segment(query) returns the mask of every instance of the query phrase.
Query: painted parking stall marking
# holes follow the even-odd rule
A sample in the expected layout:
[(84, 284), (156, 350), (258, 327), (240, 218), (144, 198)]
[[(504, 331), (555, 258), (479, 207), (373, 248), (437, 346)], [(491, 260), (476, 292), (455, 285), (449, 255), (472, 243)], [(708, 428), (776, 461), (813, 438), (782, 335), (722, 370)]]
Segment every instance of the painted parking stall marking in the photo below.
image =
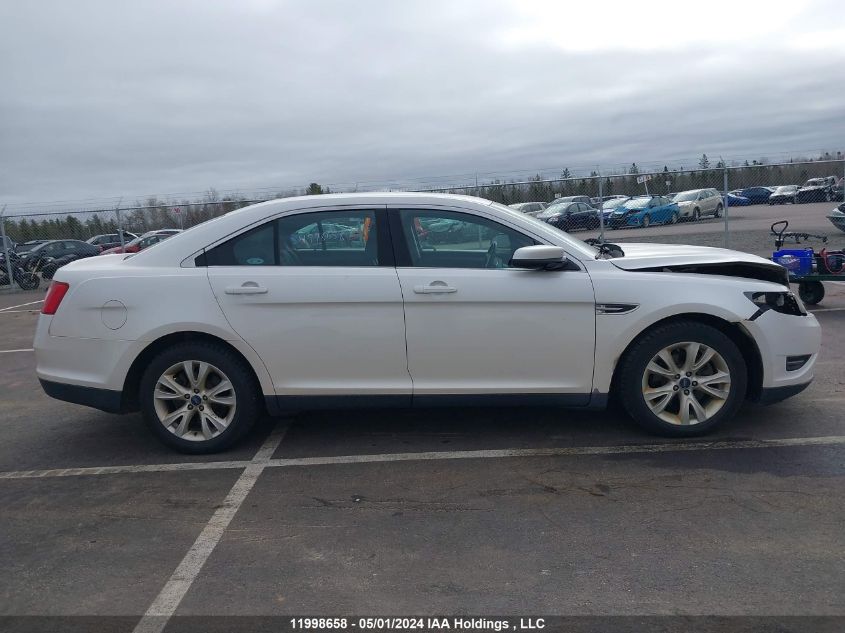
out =
[(44, 299), (20, 304), (0, 309), (0, 312), (4, 312), (9, 311), (27, 306), (43, 303)]
[(220, 540), (227, 527), (254, 486), (273, 454), (280, 444), (287, 430), (287, 426), (282, 426), (273, 431), (250, 462), (242, 462), (245, 466), (244, 471), (235, 483), (222, 504), (217, 509), (191, 548), (182, 560), (163, 588), (134, 629), (134, 633), (161, 633), (176, 610), (195, 579)]
[(845, 435), (734, 441), (719, 440), (713, 441), (672, 442), (649, 444), (598, 446), (504, 449), (352, 455), (271, 459), (274, 449), (269, 451), (270, 437), (260, 453), (250, 460), (115, 466), (0, 472), (0, 479), (32, 479), (61, 477), (92, 476), (148, 472), (162, 472), (248, 468), (259, 463), (264, 468), (277, 468), (345, 464), (414, 461), (430, 461), (456, 459), (486, 459), (532, 457), (554, 457), (627, 454), (644, 454), (719, 450), (758, 449), (788, 447), (845, 445)]

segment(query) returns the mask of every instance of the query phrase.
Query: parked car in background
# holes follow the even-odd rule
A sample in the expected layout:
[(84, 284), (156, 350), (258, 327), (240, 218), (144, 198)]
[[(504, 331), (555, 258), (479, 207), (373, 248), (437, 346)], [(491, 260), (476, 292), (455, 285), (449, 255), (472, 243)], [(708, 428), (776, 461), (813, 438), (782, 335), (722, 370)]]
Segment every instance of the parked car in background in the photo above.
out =
[(735, 191), (728, 192), (728, 194), (723, 197), (727, 206), (733, 207), (738, 206), (747, 206), (753, 204), (749, 199), (745, 197), (740, 195), (740, 190), (733, 190)]
[[(139, 411), (152, 432), (170, 447), (193, 454), (225, 450), (243, 437), (266, 410), (270, 413), (345, 405), (429, 406), (439, 404), (604, 406), (613, 397), (646, 429), (675, 436), (701, 435), (731, 421), (746, 399), (771, 403), (797, 394), (811, 383), (821, 343), (819, 323), (790, 291), (787, 269), (761, 257), (729, 250), (682, 245), (624, 243), (595, 248), (540, 221), (490, 201), (461, 196), (402, 193), (366, 193), (287, 198), (236, 210), (131, 257), (102, 257), (73, 262), (58, 271), (43, 304), (34, 339), (36, 373), (43, 389), (52, 397), (113, 412)], [(356, 248), (298, 249), (293, 238), (304, 226), (340, 218), (370, 225), (367, 239)], [(486, 238), (459, 248), (425, 248), (416, 232), (423, 219), (461, 220)], [(43, 441), (53, 439), (45, 425)]]
[(25, 270), (31, 271), (42, 267), (47, 261), (68, 255), (76, 255), (80, 258), (90, 257), (99, 254), (99, 248), (80, 240), (52, 240), (43, 243), (20, 255), (21, 263)]
[(717, 218), (720, 217), (724, 208), (724, 202), (721, 196), (717, 190), (712, 188), (692, 190), (678, 193), (674, 196), (673, 200), (678, 206), (681, 218), (697, 221), (700, 217), (710, 215)]
[(841, 204), (833, 210), (832, 210), (831, 214), (827, 216), (830, 222), (838, 229), (845, 232), (845, 204)]
[(834, 190), (838, 184), (836, 177), (831, 176), (827, 177), (810, 179), (799, 188), (796, 198), (798, 203), (832, 201), (834, 196)]
[(599, 227), (600, 223), (598, 210), (583, 202), (555, 202), (535, 217), (564, 231), (570, 231), (578, 229), (594, 229)]
[(100, 253), (104, 255), (109, 254), (136, 253), (149, 247), (182, 231), (178, 229), (164, 229), (162, 230), (150, 231), (138, 237), (121, 247), (120, 246), (105, 250)]
[[(121, 246), (121, 238), (119, 233), (113, 233), (111, 234), (103, 234), (94, 236), (85, 241), (98, 247), (102, 251)], [(123, 243), (125, 244), (137, 238), (139, 236), (127, 231), (123, 231)]]
[(558, 203), (571, 202), (581, 202), (593, 207), (592, 199), (588, 196), (582, 195), (572, 196), (560, 197), (553, 200), (550, 205)]
[(845, 177), (839, 179), (832, 189), (832, 199), (836, 201), (845, 201)]
[(759, 186), (736, 190), (732, 193), (748, 199), (750, 204), (763, 204), (768, 202), (773, 192), (771, 188)]
[(768, 202), (770, 205), (790, 203), (797, 203), (797, 200), (799, 188), (797, 185), (785, 185), (777, 187), (770, 197)]
[(617, 208), (631, 198), (628, 196), (611, 196), (601, 204), (601, 211), (604, 223), (607, 224), (612, 214), (613, 210)]
[(617, 207), (612, 213), (608, 224), (610, 228), (620, 228), (624, 226), (636, 226), (645, 228), (653, 224), (670, 224), (678, 222), (680, 218), (679, 206), (667, 197), (655, 195), (644, 195), (630, 198)]
[(591, 198), (591, 204), (596, 208), (602, 208), (603, 204), (606, 202), (618, 199), (628, 199), (630, 196), (622, 195), (606, 195), (608, 196), (597, 197)]
[(509, 207), (531, 216), (535, 216), (542, 211), (548, 206), (548, 203), (542, 202), (523, 202), (509, 205)]
[(31, 250), (37, 246), (41, 244), (45, 243), (50, 240), (42, 240), (30, 240), (20, 243), (16, 244), (15, 250), (18, 254), (22, 254)]

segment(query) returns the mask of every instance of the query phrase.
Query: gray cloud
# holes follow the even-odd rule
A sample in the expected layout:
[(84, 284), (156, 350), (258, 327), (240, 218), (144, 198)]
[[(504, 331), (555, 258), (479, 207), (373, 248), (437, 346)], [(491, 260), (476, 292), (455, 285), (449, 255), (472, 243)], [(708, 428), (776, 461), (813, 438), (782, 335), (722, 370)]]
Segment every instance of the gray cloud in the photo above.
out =
[(9, 3), (0, 8), (0, 204), (51, 200), (196, 192), (212, 186), (222, 190), (301, 186), (311, 181), (345, 184), (400, 181), (426, 176), (602, 166), (607, 169), (636, 162), (678, 162), (702, 154), (732, 157), (843, 148), (845, 82), (841, 81), (843, 24), (836, 3), (796, 3), (795, 14), (768, 31), (730, 22), (729, 3), (723, 6), (727, 24), (713, 14), (668, 12), (676, 3), (643, 11), (637, 23), (619, 25), (610, 2), (588, 15), (560, 12), (559, 3), (530, 5), (532, 14), (519, 1), (435, 2), (144, 2), (133, 6), (108, 1)]

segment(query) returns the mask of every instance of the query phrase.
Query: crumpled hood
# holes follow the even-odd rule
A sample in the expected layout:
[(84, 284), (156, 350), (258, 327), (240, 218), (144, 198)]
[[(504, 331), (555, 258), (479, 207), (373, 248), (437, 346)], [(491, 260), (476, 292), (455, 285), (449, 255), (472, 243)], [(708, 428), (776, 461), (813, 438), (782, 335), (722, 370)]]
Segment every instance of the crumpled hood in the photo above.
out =
[(779, 266), (771, 261), (758, 256), (727, 249), (686, 245), (677, 245), (642, 243), (628, 243), (624, 242), (619, 244), (625, 254), (625, 257), (611, 259), (612, 263), (623, 269), (631, 270), (649, 267), (706, 263), (707, 264), (745, 262), (775, 266)]
[(754, 279), (788, 285), (788, 272), (780, 265), (758, 256), (727, 249), (686, 245), (673, 245), (642, 243), (623, 243), (619, 245), (625, 253), (625, 257), (617, 257), (610, 260), (617, 267), (625, 270), (636, 271), (711, 274)]

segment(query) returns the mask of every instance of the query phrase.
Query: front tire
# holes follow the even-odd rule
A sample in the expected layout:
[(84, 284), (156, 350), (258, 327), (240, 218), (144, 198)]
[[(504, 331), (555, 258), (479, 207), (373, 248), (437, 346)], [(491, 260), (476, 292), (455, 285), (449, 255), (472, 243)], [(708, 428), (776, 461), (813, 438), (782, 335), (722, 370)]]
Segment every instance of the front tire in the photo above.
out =
[(722, 214), (723, 208), (724, 207), (720, 204), (719, 204), (716, 209), (714, 213), (714, 218), (720, 218)]
[(150, 362), (140, 381), (139, 396), (141, 409), (145, 422), (163, 443), (180, 452), (192, 454), (205, 454), (225, 450), (237, 442), (253, 425), (261, 412), (259, 387), (247, 363), (232, 351), (212, 343), (194, 342), (176, 345), (162, 352)]
[(821, 302), (825, 295), (825, 288), (821, 281), (801, 281), (799, 284), (799, 296), (804, 303), (810, 305), (815, 305)]
[(642, 219), (641, 222), (641, 227), (644, 228), (648, 228), (650, 225), (650, 217), (647, 213)]
[(714, 327), (693, 321), (682, 321), (657, 327), (635, 342), (622, 359), (617, 373), (620, 399), (626, 411), (639, 424), (652, 433), (675, 437), (688, 437), (706, 434), (736, 414), (746, 394), (747, 382), (747, 368), (741, 353), (731, 339)]

